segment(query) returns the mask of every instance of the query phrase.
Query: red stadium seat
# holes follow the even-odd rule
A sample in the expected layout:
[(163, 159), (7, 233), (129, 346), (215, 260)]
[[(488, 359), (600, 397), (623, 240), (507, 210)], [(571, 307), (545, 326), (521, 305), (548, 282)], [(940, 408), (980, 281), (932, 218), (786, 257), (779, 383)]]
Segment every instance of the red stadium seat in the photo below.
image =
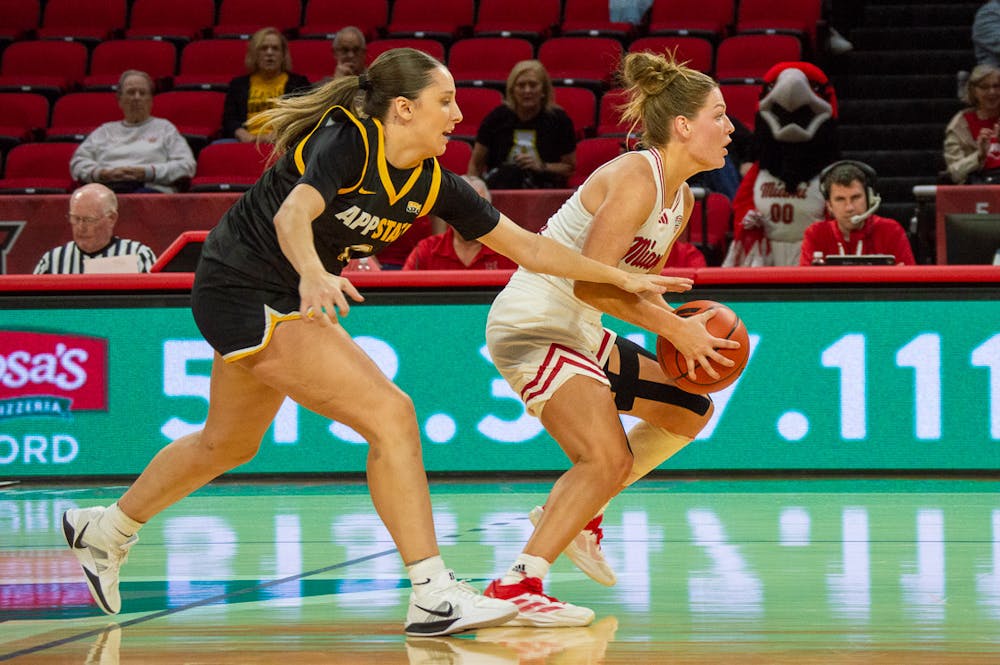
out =
[(716, 78), (721, 82), (734, 82), (753, 83), (760, 82), (767, 70), (777, 62), (801, 60), (802, 49), (800, 40), (790, 35), (746, 34), (732, 36), (724, 39), (719, 45), (716, 54)]
[(702, 36), (717, 41), (726, 33), (735, 20), (735, 0), (699, 0), (695, 2), (672, 0), (654, 0), (650, 13), (650, 20), (648, 30), (648, 35), (671, 34), (685, 36)]
[(464, 140), (458, 139), (453, 139), (448, 141), (445, 153), (441, 156), (437, 158), (441, 166), (457, 174), (465, 174), (468, 170), (469, 163), (471, 158), (472, 150), (470, 143)]
[(259, 29), (266, 27), (273, 27), (286, 34), (290, 34), (298, 28), (302, 15), (302, 4), (300, 0), (220, 0), (218, 7), (218, 19), (216, 25), (212, 27), (212, 36), (217, 38), (234, 37), (244, 39), (248, 38)]
[(52, 100), (67, 91), (78, 87), (85, 76), (88, 56), (86, 46), (79, 42), (41, 40), (14, 42), (4, 50), (0, 64), (0, 91), (36, 92), (47, 96)]
[(503, 94), (496, 89), (488, 88), (477, 88), (471, 87), (458, 90), (457, 101), (462, 112), (464, 118), (455, 128), (452, 137), (474, 141), (480, 125), (484, 117), (491, 111), (503, 103)]
[(329, 40), (309, 39), (296, 39), (288, 41), (289, 51), (292, 62), (292, 71), (304, 75), (313, 83), (318, 82), (332, 76), (336, 67), (336, 59), (332, 50), (332, 44)]
[(57, 99), (52, 109), (52, 118), (45, 138), (50, 141), (83, 141), (87, 135), (103, 123), (122, 119), (123, 115), (116, 94), (112, 92), (81, 92), (67, 94)]
[(73, 190), (75, 184), (70, 174), (69, 163), (78, 143), (24, 143), (11, 149), (7, 156), (4, 174), (4, 178), (0, 179), (0, 194), (34, 194), (67, 193)]
[(690, 242), (699, 245), (703, 244), (708, 246), (711, 253), (721, 257), (726, 247), (732, 231), (732, 212), (730, 199), (723, 194), (715, 192), (709, 192), (705, 201), (695, 201), (688, 225)]
[(387, 28), (387, 35), (391, 37), (431, 37), (448, 43), (471, 31), (474, 20), (475, 9), (473, 0), (435, 0), (432, 7), (424, 0), (394, 0), (391, 18)]
[(408, 47), (423, 51), (442, 62), (445, 62), (445, 47), (441, 41), (431, 38), (392, 38), (382, 39), (368, 43), (366, 56), (368, 64), (374, 61), (381, 53), (394, 48)]
[(708, 39), (702, 37), (663, 35), (635, 39), (628, 48), (629, 53), (647, 51), (659, 54), (674, 53), (678, 62), (687, 62), (687, 66), (698, 71), (711, 74), (713, 70), (714, 47)]
[(342, 0), (307, 0), (303, 24), (299, 30), (299, 37), (318, 37), (332, 40), (338, 30), (347, 26), (355, 26), (364, 33), (367, 41), (372, 41), (378, 38), (386, 28), (389, 12), (387, 0), (367, 0), (363, 2), (349, 3)]
[(513, 66), (520, 61), (534, 58), (534, 48), (529, 40), (517, 38), (485, 37), (457, 40), (448, 51), (448, 67), (458, 85), (488, 86), (505, 88), (508, 76)]
[(230, 39), (204, 39), (190, 42), (183, 47), (178, 74), (174, 80), (174, 89), (218, 90), (225, 91), (232, 79), (246, 73), (245, 62), (247, 44), (246, 40)]
[(475, 36), (519, 37), (529, 39), (537, 43), (553, 34), (557, 28), (560, 21), (561, 7), (561, 0), (480, 0), (477, 18), (472, 30)]
[(582, 85), (598, 90), (606, 88), (620, 64), (622, 53), (621, 43), (615, 39), (602, 37), (557, 37), (544, 41), (539, 48), (538, 58), (545, 66), (554, 84), (563, 85)]
[(578, 142), (576, 148), (576, 169), (568, 180), (568, 187), (575, 188), (582, 184), (596, 169), (606, 162), (620, 155), (623, 151), (621, 139), (608, 137), (597, 137), (584, 139)]
[(0, 152), (5, 153), (14, 146), (20, 143), (36, 140), (43, 136), (45, 128), (48, 124), (50, 105), (48, 100), (45, 96), (34, 93), (1, 93), (0, 98)]
[(560, 26), (560, 34), (566, 36), (576, 36), (611, 37), (621, 40), (629, 39), (635, 31), (635, 26), (627, 22), (615, 22), (610, 19), (609, 0), (565, 0), (563, 11), (563, 19)]
[(103, 42), (97, 45), (91, 56), (90, 74), (83, 79), (83, 87), (88, 90), (114, 90), (117, 86), (121, 73), (127, 69), (140, 70), (150, 75), (159, 89), (170, 86), (175, 71), (177, 55), (176, 47), (172, 42), (147, 39), (128, 39)]
[(554, 97), (556, 104), (565, 110), (573, 122), (577, 138), (582, 139), (593, 135), (595, 130), (597, 103), (595, 93), (588, 88), (571, 86), (554, 86)]
[(619, 107), (628, 100), (624, 89), (617, 88), (608, 91), (602, 95), (598, 107), (598, 118), (596, 134), (600, 136), (625, 136), (629, 130), (629, 124), (621, 121)]
[(185, 90), (175, 90), (154, 95), (153, 115), (169, 120), (188, 141), (195, 153), (220, 135), (225, 94), (217, 91)]
[(129, 38), (147, 38), (166, 39), (181, 44), (208, 34), (215, 21), (215, 0), (135, 0), (130, 13), (130, 24), (124, 35)]
[(72, 39), (85, 41), (94, 44), (119, 34), (124, 30), (126, 23), (126, 0), (102, 0), (98, 2), (80, 2), (80, 0), (46, 0), (41, 25), (36, 34), (41, 39)]
[(36, 0), (0, 0), (0, 16), (4, 17), (0, 28), (0, 41), (7, 42), (28, 38), (33, 35), (39, 26), (41, 17), (40, 2)]
[(762, 86), (757, 84), (721, 84), (720, 88), (727, 106), (727, 114), (738, 119), (750, 130), (754, 132), (757, 110)]
[(814, 46), (817, 26), (821, 19), (821, 0), (740, 0), (738, 10), (736, 25), (736, 33), (780, 33), (791, 34), (800, 38), (808, 46)]
[(271, 150), (270, 144), (221, 142), (205, 146), (198, 154), (196, 173), (191, 182), (190, 192), (245, 191), (257, 181), (263, 172)]

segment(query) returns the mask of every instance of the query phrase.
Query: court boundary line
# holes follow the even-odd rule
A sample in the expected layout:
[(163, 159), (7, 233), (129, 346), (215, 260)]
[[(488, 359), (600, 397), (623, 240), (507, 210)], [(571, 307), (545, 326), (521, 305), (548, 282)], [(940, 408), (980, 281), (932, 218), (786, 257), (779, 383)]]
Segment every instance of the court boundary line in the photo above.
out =
[(234, 591), (222, 593), (177, 607), (158, 611), (121, 622), (110, 621), (112, 624), (30, 647), (0, 655), (0, 661), (10, 660), (19, 657), (35, 654), (70, 643), (98, 636), (114, 625), (124, 628), (200, 607), (218, 603), (227, 599), (320, 574), (393, 554), (398, 554), (398, 549), (392, 549), (374, 553), (365, 556), (278, 579), (256, 584)]

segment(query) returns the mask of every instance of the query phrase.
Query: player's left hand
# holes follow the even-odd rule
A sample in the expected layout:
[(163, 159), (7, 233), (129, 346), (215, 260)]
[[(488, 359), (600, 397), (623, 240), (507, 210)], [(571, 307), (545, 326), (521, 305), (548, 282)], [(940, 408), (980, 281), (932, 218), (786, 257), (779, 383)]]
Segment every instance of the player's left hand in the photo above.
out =
[(668, 291), (679, 293), (689, 291), (693, 285), (693, 280), (689, 278), (654, 274), (636, 273), (627, 273), (623, 272), (626, 276), (624, 283), (618, 286), (629, 293), (654, 293), (661, 294)]
[(328, 273), (312, 275), (301, 276), (299, 287), (300, 299), (300, 314), (306, 322), (318, 320), (324, 323), (329, 323), (335, 321), (338, 314), (346, 317), (350, 308), (347, 297), (360, 303), (365, 299), (348, 279)]

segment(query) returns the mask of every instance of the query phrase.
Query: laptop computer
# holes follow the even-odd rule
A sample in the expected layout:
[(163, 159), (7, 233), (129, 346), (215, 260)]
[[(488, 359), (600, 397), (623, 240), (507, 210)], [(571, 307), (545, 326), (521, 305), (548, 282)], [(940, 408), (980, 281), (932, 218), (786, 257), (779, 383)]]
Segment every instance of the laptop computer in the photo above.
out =
[(825, 265), (834, 266), (852, 266), (863, 265), (867, 266), (894, 265), (896, 262), (895, 256), (888, 254), (869, 254), (853, 255), (829, 254), (824, 257)]

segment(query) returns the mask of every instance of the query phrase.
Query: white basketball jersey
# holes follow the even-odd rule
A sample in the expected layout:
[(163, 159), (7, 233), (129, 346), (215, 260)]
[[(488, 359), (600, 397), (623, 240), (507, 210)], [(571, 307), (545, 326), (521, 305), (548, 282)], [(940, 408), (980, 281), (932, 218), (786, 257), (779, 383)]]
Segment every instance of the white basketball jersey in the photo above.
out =
[(806, 228), (816, 221), (823, 219), (825, 210), (825, 202), (819, 188), (819, 178), (814, 176), (808, 183), (802, 183), (796, 191), (787, 191), (784, 183), (765, 169), (761, 169), (754, 185), (754, 206), (761, 214), (764, 220), (766, 238), (773, 242), (801, 242)]
[[(665, 204), (662, 161), (660, 153), (654, 149), (637, 152), (648, 161), (656, 187), (655, 202), (646, 219), (636, 232), (629, 249), (617, 266), (628, 272), (647, 273), (668, 253), (681, 231), (684, 221), (684, 199), (681, 187), (669, 207)], [(508, 286), (536, 298), (538, 293), (544, 300), (561, 301), (562, 308), (579, 309), (584, 317), (599, 323), (601, 312), (573, 296), (573, 282), (569, 279), (530, 272), (521, 268), (514, 273)], [(582, 185), (548, 221), (541, 234), (581, 252), (594, 217), (584, 206), (581, 200)], [(628, 153), (614, 159), (622, 159), (633, 153)]]

